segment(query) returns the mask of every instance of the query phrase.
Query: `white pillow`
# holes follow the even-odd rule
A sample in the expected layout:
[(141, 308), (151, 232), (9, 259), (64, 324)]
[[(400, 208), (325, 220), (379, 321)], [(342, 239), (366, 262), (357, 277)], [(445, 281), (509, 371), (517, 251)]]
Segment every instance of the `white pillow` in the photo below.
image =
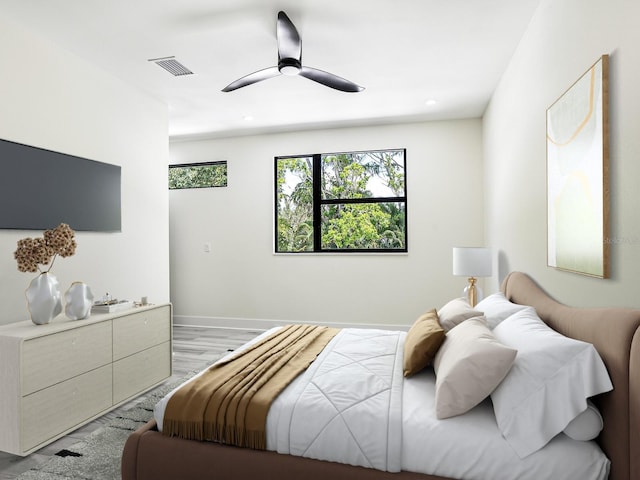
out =
[(501, 322), (513, 314), (526, 308), (526, 306), (513, 303), (508, 300), (502, 292), (498, 292), (487, 297), (478, 303), (475, 308), (478, 310), (482, 311), (487, 321), (489, 328), (493, 329)]
[(450, 330), (462, 322), (471, 318), (482, 316), (483, 313), (472, 308), (469, 303), (463, 296), (450, 301), (437, 311), (440, 324), (445, 331), (449, 331)]
[(587, 404), (587, 409), (585, 410), (572, 420), (563, 431), (566, 435), (575, 440), (584, 441), (595, 440), (603, 428), (603, 420), (599, 411), (592, 402), (588, 401)]
[(436, 389), (435, 398), (437, 419), (442, 419), (465, 413), (485, 399), (504, 378), (516, 357), (516, 351), (499, 343), (486, 325), (483, 317), (467, 319), (449, 331), (434, 360), (434, 368), (436, 375)]
[(541, 448), (587, 408), (587, 398), (611, 390), (612, 384), (605, 366), (595, 348), (591, 344), (566, 337), (548, 327), (537, 315), (533, 308), (528, 307), (511, 316), (495, 327), (493, 333), (499, 341), (518, 350), (518, 354), (510, 371), (503, 381), (494, 391), (491, 396), (498, 426), (505, 438), (520, 457), (525, 457)]

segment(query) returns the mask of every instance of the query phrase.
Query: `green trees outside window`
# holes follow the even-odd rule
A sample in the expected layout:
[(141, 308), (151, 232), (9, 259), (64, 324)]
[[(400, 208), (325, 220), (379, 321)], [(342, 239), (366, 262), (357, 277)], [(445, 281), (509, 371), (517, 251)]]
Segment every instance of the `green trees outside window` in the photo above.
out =
[(187, 189), (196, 188), (227, 187), (227, 161), (219, 161), (213, 162), (173, 165), (169, 165), (169, 189)]
[(276, 224), (276, 253), (315, 252), (407, 252), (407, 246), (405, 149), (323, 154), (275, 158)]

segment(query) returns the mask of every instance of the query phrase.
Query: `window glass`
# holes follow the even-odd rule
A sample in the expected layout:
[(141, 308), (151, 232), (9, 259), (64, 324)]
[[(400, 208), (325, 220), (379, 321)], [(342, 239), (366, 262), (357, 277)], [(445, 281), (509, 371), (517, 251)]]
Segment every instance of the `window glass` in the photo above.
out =
[(335, 204), (322, 206), (322, 249), (332, 250), (341, 249), (380, 249), (384, 250), (395, 249), (403, 250), (405, 245), (405, 212), (403, 203), (359, 203), (357, 204)]
[(405, 196), (404, 187), (404, 150), (387, 150), (323, 155), (322, 160), (322, 199), (354, 198), (393, 197), (401, 197)]
[(277, 195), (277, 251), (290, 252), (313, 251), (313, 184), (312, 179), (313, 157), (301, 157), (299, 158), (282, 158), (277, 161), (276, 173)]
[(187, 189), (196, 188), (227, 187), (227, 161), (221, 161), (219, 162), (212, 162), (192, 164), (169, 165), (169, 189)]

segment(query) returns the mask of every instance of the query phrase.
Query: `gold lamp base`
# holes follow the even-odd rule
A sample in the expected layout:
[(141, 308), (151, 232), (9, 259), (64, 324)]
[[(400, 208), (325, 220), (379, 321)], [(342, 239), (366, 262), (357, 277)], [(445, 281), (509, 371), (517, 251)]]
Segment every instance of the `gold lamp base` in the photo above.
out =
[(467, 297), (470, 305), (474, 308), (477, 303), (477, 289), (476, 285), (477, 279), (474, 277), (469, 277), (468, 279), (469, 285), (465, 289), (466, 294), (467, 292)]

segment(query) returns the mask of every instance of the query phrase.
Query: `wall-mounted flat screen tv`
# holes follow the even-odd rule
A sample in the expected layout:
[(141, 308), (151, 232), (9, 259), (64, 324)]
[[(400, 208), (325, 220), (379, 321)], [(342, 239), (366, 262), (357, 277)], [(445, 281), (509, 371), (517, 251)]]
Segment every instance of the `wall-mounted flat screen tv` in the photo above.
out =
[(67, 223), (76, 231), (121, 231), (121, 167), (0, 139), (0, 229), (41, 230), (53, 228), (61, 223)]

